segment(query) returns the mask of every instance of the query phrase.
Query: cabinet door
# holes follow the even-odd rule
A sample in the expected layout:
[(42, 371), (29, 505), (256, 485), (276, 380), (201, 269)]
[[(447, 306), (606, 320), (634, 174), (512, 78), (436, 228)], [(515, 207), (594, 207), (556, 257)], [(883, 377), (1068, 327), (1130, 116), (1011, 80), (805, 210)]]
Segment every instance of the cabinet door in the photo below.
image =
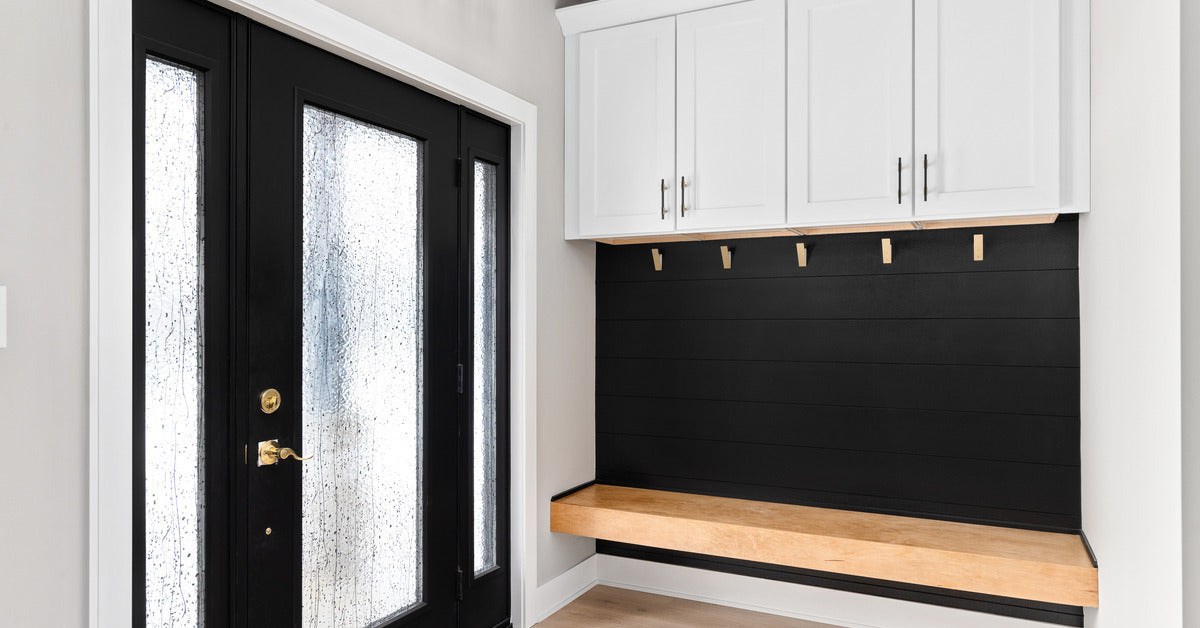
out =
[[(1060, 8), (1058, 0), (915, 0), (915, 157), (923, 163), (917, 181), (921, 193), (916, 203), (917, 216), (961, 216), (1056, 209), (1060, 204)], [(927, 176), (923, 160), (928, 157)]]
[(682, 184), (678, 225), (680, 231), (784, 225), (785, 221), (785, 0), (753, 0), (741, 3), (677, 16), (678, 58), (678, 170), (675, 183)]
[(912, 211), (912, 0), (791, 0), (789, 10), (788, 220), (792, 225), (853, 223), (868, 220), (900, 220), (910, 218)]
[(675, 83), (675, 17), (580, 34), (579, 69), (579, 190), (580, 232), (583, 237), (671, 232), (675, 227), (674, 197)]

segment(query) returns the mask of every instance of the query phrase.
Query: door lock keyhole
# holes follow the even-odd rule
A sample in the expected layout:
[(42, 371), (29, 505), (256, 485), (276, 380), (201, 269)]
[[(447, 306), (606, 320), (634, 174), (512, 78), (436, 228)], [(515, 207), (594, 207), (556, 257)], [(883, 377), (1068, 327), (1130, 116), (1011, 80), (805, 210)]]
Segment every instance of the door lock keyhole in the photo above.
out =
[(281, 396), (278, 390), (273, 388), (269, 388), (261, 392), (259, 396), (261, 410), (265, 414), (271, 414), (278, 410), (281, 404)]

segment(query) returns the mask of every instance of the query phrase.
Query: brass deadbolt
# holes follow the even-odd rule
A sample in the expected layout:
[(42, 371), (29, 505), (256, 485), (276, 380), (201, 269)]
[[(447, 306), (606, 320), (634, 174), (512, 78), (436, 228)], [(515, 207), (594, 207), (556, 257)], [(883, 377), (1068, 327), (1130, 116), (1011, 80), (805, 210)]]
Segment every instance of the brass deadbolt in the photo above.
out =
[(265, 414), (271, 414), (278, 410), (281, 404), (281, 396), (278, 390), (270, 388), (261, 392), (259, 396), (261, 410)]

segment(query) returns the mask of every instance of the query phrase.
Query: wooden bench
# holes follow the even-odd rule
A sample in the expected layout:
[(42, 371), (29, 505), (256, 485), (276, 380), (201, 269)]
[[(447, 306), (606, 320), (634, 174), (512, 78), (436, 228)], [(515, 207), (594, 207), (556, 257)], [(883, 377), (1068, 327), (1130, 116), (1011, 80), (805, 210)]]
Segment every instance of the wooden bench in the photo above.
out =
[(1004, 597), (1073, 606), (1098, 607), (1098, 570), (1081, 535), (1056, 533), (754, 501), (604, 485), (592, 485), (552, 501), (551, 530), (610, 541)]

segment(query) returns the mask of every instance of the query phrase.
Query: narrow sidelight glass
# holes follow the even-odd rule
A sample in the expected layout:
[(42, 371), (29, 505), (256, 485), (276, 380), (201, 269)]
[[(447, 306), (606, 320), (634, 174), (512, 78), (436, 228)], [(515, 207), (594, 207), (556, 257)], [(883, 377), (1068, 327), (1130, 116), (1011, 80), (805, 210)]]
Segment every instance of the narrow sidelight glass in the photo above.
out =
[(480, 160), (474, 160), (474, 189), (472, 255), (473, 385), (473, 501), (474, 573), (478, 576), (497, 565), (497, 397), (496, 393), (497, 291), (496, 244), (497, 166)]
[(303, 626), (310, 628), (353, 628), (380, 625), (422, 602), (423, 568), (422, 452), (423, 400), (423, 261), (422, 220), (423, 144), (416, 139), (310, 105), (303, 112), (302, 412), (303, 454), (316, 456), (302, 465), (302, 588)]
[(202, 209), (202, 75), (194, 70), (154, 58), (145, 59), (144, 362), (145, 581), (146, 625), (168, 627), (199, 626), (202, 618), (203, 460), (201, 456), (202, 412), (202, 303), (200, 217)]

